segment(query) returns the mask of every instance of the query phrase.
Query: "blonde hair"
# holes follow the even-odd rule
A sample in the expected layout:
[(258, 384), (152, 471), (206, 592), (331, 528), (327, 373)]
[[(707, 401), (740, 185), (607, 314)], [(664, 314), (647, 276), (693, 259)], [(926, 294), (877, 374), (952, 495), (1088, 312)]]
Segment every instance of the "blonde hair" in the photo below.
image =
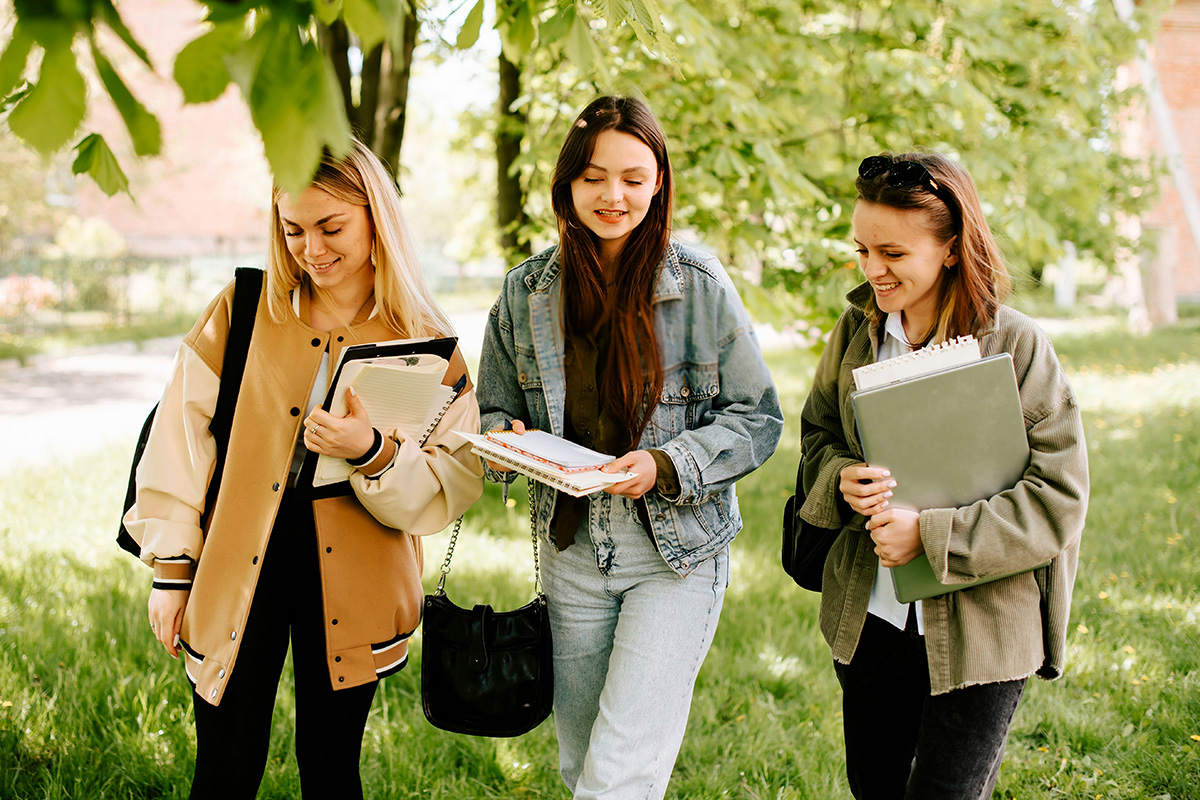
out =
[[(405, 338), (453, 335), (453, 325), (434, 299), (421, 270), (401, 212), (399, 195), (391, 176), (378, 157), (355, 137), (348, 155), (339, 159), (326, 151), (310, 186), (326, 192), (339, 200), (366, 208), (373, 232), (371, 259), (374, 269), (374, 295), (378, 314), (387, 325)], [(277, 205), (284, 191), (277, 185), (272, 192), (271, 227), (267, 261), (267, 289), (270, 314), (276, 322), (284, 322), (291, 307), (291, 293), (301, 285), (312, 294), (322, 294), (288, 250)]]

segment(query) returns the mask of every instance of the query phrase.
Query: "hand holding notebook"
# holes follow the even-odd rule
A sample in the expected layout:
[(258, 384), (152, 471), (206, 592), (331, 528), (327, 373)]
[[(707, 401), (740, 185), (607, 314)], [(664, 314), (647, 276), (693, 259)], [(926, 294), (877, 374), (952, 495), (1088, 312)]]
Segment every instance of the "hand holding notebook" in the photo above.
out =
[(576, 497), (588, 495), (637, 477), (637, 473), (626, 471), (607, 473), (599, 468), (615, 459), (610, 456), (599, 453), (543, 431), (531, 430), (522, 434), (515, 431), (492, 431), (482, 435), (454, 432), (472, 443), (472, 450), (486, 459)]
[[(856, 391), (852, 396), (857, 428), (868, 464), (888, 469), (896, 482), (890, 506), (917, 512), (932, 508), (956, 508), (987, 499), (1014, 486), (1021, 479), (1029, 462), (1029, 449), (1011, 355), (1006, 353), (981, 359), (978, 343), (971, 337), (966, 337), (855, 370)], [(902, 604), (1007, 576), (995, 575), (970, 583), (943, 585), (936, 580), (927, 557), (922, 555), (891, 571), (897, 598)]]

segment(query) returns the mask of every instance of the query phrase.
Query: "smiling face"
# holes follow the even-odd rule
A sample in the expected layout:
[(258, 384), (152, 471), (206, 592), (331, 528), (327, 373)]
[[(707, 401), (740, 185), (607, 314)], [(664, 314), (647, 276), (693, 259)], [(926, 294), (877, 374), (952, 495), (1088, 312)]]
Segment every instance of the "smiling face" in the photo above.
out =
[(900, 312), (909, 341), (916, 341), (930, 331), (937, 316), (940, 285), (947, 273), (947, 266), (953, 267), (957, 260), (952, 251), (953, 240), (942, 243), (934, 236), (928, 224), (928, 212), (918, 209), (899, 209), (860, 200), (856, 205), (853, 216), (853, 232), (861, 267), (874, 292), (875, 299), (881, 311), (888, 313)]
[(369, 285), (373, 286), (374, 272), (370, 259), (374, 232), (367, 208), (341, 200), (316, 187), (309, 187), (294, 199), (286, 193), (279, 197), (277, 207), (288, 251), (316, 286), (333, 294), (347, 294), (360, 293)]
[(659, 168), (651, 149), (634, 135), (609, 129), (596, 137), (594, 151), (585, 170), (571, 182), (572, 199), (575, 212), (584, 226), (599, 238), (600, 254), (603, 261), (613, 263), (632, 231), (643, 221), (661, 184)]

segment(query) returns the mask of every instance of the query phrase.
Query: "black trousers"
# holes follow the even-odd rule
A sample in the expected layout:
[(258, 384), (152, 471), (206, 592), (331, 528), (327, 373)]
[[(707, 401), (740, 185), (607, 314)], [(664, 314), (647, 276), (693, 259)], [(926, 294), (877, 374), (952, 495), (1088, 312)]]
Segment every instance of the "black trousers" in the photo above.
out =
[(193, 693), (197, 736), (197, 757), (191, 795), (192, 800), (254, 798), (262, 778), (267, 758), (275, 698), (290, 639), (292, 645), (296, 700), (295, 748), (304, 798), (363, 798), (359, 767), (362, 738), (377, 682), (333, 692), (327, 664), (321, 588), (315, 528), (310, 503), (288, 492), (284, 497), (264, 558), (235, 668), (219, 706), (213, 706)]
[(967, 687), (932, 697), (924, 637), (916, 633), (915, 620), (910, 613), (910, 624), (904, 632), (883, 620), (869, 614), (853, 659), (849, 665), (834, 664), (843, 692), (843, 716), (848, 780), (855, 799), (865, 800), (988, 800), (997, 780), (1007, 735), (1026, 683), (1025, 679)]

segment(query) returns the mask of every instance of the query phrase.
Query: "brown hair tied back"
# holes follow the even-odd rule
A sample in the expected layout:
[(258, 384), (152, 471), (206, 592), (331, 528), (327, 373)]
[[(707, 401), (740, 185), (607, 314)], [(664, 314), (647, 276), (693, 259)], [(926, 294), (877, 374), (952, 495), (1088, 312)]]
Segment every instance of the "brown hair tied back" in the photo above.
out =
[(662, 393), (663, 375), (653, 317), (652, 300), (660, 265), (670, 243), (672, 208), (672, 175), (663, 130), (646, 104), (637, 98), (604, 95), (591, 102), (572, 124), (560, 152), (552, 180), (552, 206), (558, 222), (563, 273), (563, 325), (569, 341), (594, 330), (604, 314), (607, 292), (596, 236), (584, 226), (575, 211), (571, 183), (586, 171), (594, 153), (597, 138), (607, 130), (633, 135), (652, 151), (662, 180), (643, 221), (631, 232), (621, 251), (617, 265), (615, 291), (620, 300), (611, 307), (611, 344), (601, 383), (602, 395), (616, 416), (625, 423), (631, 447), (635, 447)]
[[(902, 210), (921, 210), (926, 212), (926, 228), (942, 243), (950, 243), (958, 262), (943, 276), (938, 302), (938, 313), (932, 330), (927, 331), (917, 344), (923, 346), (970, 334), (977, 334), (991, 324), (999, 307), (1011, 288), (1011, 280), (993, 235), (984, 216), (975, 185), (968, 172), (955, 162), (936, 152), (921, 150), (899, 154), (886, 153), (864, 160), (856, 185), (859, 200)], [(877, 321), (884, 317), (872, 297), (868, 302), (868, 313)], [(901, 172), (924, 177), (898, 180), (896, 174)], [(923, 165), (925, 172), (903, 166), (908, 162)], [(881, 159), (891, 159), (891, 169)]]

